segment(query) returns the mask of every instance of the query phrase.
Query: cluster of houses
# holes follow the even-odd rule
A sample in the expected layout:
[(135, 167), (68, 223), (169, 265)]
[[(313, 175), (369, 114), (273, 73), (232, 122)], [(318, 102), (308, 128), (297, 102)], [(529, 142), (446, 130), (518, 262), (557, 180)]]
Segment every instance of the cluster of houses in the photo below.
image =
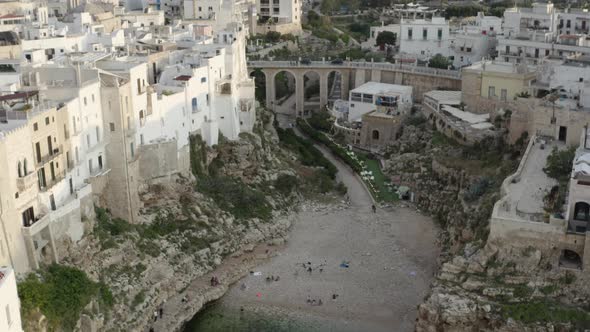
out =
[[(506, 10), (503, 18), (480, 15), (464, 21), (458, 29), (450, 30), (448, 21), (427, 7), (412, 4), (392, 6), (389, 13), (400, 20), (399, 24), (371, 28), (371, 35), (363, 47), (380, 48), (375, 43), (379, 32), (388, 31), (396, 33), (396, 63), (400, 63), (400, 71), (409, 63), (427, 62), (435, 55), (445, 56), (459, 72), (460, 90), (438, 89), (426, 92), (421, 96), (411, 95), (418, 87), (387, 83), (367, 82), (349, 91), (348, 100), (337, 100), (328, 107), (336, 119), (334, 129), (336, 134), (354, 147), (378, 152), (398, 137), (405, 119), (413, 113), (422, 114), (435, 129), (463, 145), (472, 145), (488, 137), (506, 136), (511, 144), (523, 138), (530, 138), (528, 146), (516, 173), (505, 180), (502, 186), (502, 197), (495, 205), (490, 224), (490, 241), (507, 242), (524, 248), (530, 246), (541, 249), (553, 266), (580, 272), (590, 268), (590, 128), (590, 11), (574, 9), (557, 10), (552, 3), (534, 3), (531, 8), (511, 8)], [(554, 147), (559, 150), (573, 147), (577, 148), (563, 206), (549, 208), (544, 199), (558, 184), (541, 170)], [(441, 74), (430, 70), (432, 77)]]
[(255, 120), (254, 82), (248, 75), (245, 52), (246, 38), (251, 34), (273, 30), (295, 32), (300, 29), (301, 7), (298, 1), (241, 0), (237, 1), (222, 0), (186, 1), (175, 0), (79, 1), (75, 0), (19, 1), (1, 1), (0, 6), (0, 170), (0, 307), (0, 331), (22, 331), (14, 278), (42, 265), (60, 261), (68, 245), (79, 241), (85, 234), (85, 218), (92, 215), (96, 201), (106, 205), (115, 216), (134, 222), (141, 207), (139, 192), (150, 181), (167, 178), (174, 174), (188, 174), (190, 167), (190, 135), (199, 135), (209, 146), (217, 144), (220, 134), (233, 141), (242, 132), (251, 131)]

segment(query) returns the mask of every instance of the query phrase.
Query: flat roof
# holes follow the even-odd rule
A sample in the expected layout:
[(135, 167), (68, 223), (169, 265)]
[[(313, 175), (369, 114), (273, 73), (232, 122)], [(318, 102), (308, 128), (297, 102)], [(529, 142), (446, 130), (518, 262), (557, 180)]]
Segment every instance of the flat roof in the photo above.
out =
[(509, 62), (489, 61), (481, 61), (472, 64), (471, 66), (465, 67), (465, 69), (470, 70), (490, 72), (496, 72), (510, 74), (524, 74), (523, 72), (519, 72), (519, 68), (526, 68), (528, 72), (535, 72), (535, 67), (521, 64), (514, 64)]
[[(449, 113), (453, 116), (461, 120), (469, 123), (473, 125), (488, 122), (490, 117), (489, 114), (477, 114), (460, 110), (460, 109), (453, 107), (449, 105), (443, 105), (442, 108), (445, 111)], [(478, 127), (473, 127), (476, 128)], [(484, 128), (479, 128), (482, 129)]]
[(391, 84), (376, 82), (367, 82), (356, 88), (351, 90), (351, 92), (373, 94), (386, 95), (393, 94), (412, 93), (413, 88), (410, 86)]
[(435, 100), (440, 104), (453, 105), (458, 105), (461, 103), (462, 91), (440, 90), (434, 90), (425, 93), (424, 95), (429, 97)]

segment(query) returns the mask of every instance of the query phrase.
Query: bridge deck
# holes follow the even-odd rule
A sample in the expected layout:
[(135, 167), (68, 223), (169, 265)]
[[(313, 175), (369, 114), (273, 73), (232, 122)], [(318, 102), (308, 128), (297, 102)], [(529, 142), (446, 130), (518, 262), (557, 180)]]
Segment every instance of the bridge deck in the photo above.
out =
[(384, 70), (420, 74), (428, 76), (436, 76), (460, 80), (461, 76), (461, 72), (456, 70), (448, 70), (400, 64), (394, 64), (387, 62), (362, 62), (346, 61), (341, 64), (333, 64), (328, 61), (313, 61), (308, 64), (302, 64), (301, 62), (293, 61), (248, 61), (248, 67), (253, 68), (284, 68), (337, 69), (369, 69)]

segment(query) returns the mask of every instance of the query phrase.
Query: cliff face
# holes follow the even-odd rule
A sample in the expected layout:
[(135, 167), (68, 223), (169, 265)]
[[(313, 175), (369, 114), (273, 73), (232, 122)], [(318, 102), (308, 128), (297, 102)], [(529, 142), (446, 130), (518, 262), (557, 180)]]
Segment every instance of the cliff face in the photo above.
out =
[[(189, 319), (203, 304), (222, 295), (227, 284), (213, 290), (195, 290), (194, 282), (226, 261), (234, 262), (219, 277), (226, 282), (235, 281), (266, 253), (258, 254), (252, 252), (257, 244), (280, 245), (285, 241), (293, 212), (304, 199), (301, 193), (312, 187), (314, 174), (320, 171), (317, 167), (301, 165), (298, 152), (287, 149), (281, 144), (267, 113), (255, 126), (254, 134), (241, 134), (240, 140), (232, 142), (222, 139), (217, 146), (207, 147), (196, 137), (191, 138), (191, 167), (193, 175), (189, 177), (178, 175), (142, 185), (140, 196), (142, 206), (137, 223), (131, 224), (124, 220), (112, 218), (106, 208), (96, 208), (96, 220), (88, 220), (91, 229), (81, 241), (68, 247), (61, 264), (75, 267), (85, 272), (92, 281), (100, 281), (110, 289), (114, 299), (112, 307), (107, 307), (98, 300), (92, 300), (84, 309), (75, 329), (82, 331), (145, 331), (152, 325), (153, 314), (168, 299), (191, 288), (192, 296), (174, 326), (179, 327), (183, 320)], [(29, 330), (36, 331), (48, 329), (42, 315), (37, 311), (26, 324)], [(250, 254), (254, 258), (235, 258)]]
[(401, 184), (409, 186), (414, 193), (416, 206), (421, 210), (432, 215), (440, 224), (443, 230), (440, 239), (443, 251), (440, 259), (441, 267), (430, 294), (418, 308), (417, 331), (573, 331), (590, 326), (588, 276), (576, 271), (565, 271), (558, 268), (549, 259), (553, 253), (545, 253), (533, 247), (517, 247), (510, 243), (488, 242), (487, 237), (492, 207), (499, 197), (498, 188), (504, 178), (516, 169), (523, 146), (508, 146), (500, 142), (490, 142), (471, 148), (462, 147), (434, 132), (424, 124), (405, 127), (402, 137), (390, 147), (386, 168), (389, 175), (400, 180)]

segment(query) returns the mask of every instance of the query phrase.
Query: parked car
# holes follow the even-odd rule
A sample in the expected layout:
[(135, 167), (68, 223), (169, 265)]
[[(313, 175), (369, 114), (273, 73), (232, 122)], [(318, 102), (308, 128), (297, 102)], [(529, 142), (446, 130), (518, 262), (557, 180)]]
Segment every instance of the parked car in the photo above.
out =
[(336, 60), (332, 60), (331, 63), (332, 64), (337, 65), (341, 65), (343, 64), (343, 60), (341, 59), (334, 59)]
[(304, 65), (309, 65), (311, 64), (311, 60), (309, 59), (303, 59), (299, 62)]

